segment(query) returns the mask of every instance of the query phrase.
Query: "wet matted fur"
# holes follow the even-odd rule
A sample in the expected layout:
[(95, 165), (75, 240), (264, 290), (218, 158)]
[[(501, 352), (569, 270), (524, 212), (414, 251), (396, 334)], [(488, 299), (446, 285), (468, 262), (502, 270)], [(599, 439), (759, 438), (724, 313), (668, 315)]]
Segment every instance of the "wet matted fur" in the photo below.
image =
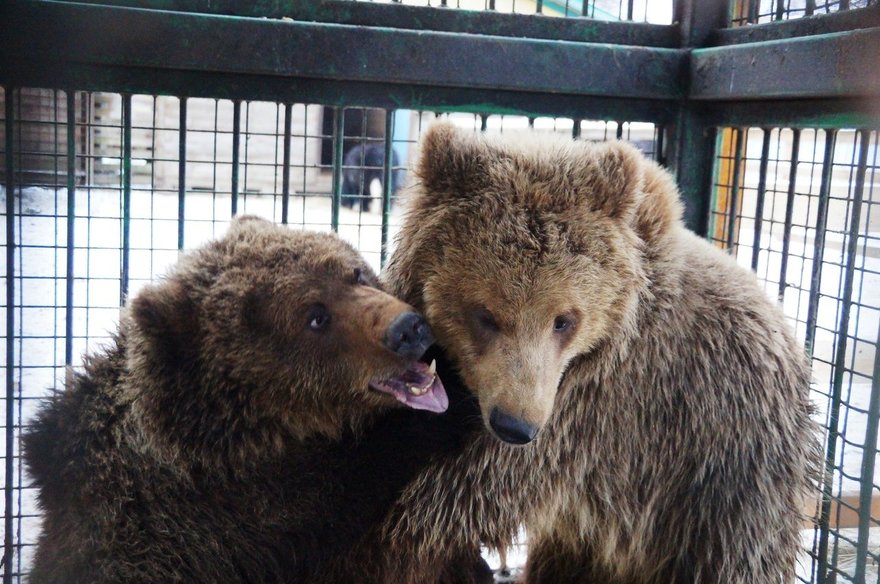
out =
[[(486, 137), (439, 123), (428, 130), (423, 140), (417, 182), (394, 254), (384, 275), (390, 290), (425, 313), (453, 366), (478, 397), (486, 430), (474, 434), (463, 453), (432, 464), (404, 492), (386, 522), (382, 538), (369, 536), (352, 564), (369, 566), (374, 582), (436, 582), (448, 558), (473, 555), (480, 543), (503, 549), (523, 523), (529, 537), (528, 582), (630, 584), (773, 584), (793, 578), (805, 494), (816, 466), (817, 440), (808, 397), (809, 363), (780, 311), (761, 289), (754, 274), (684, 228), (677, 190), (669, 174), (624, 143), (599, 144), (538, 135)], [(535, 440), (522, 448), (505, 444), (492, 435), (489, 421), (495, 406), (540, 429)]]
[[(30, 582), (37, 583), (141, 583), (322, 582), (321, 563), (344, 552), (370, 527), (378, 523), (402, 485), (428, 460), (428, 455), (451, 445), (437, 415), (395, 409), (395, 399), (366, 389), (369, 380), (399, 373), (405, 363), (380, 343), (389, 321), (412, 308), (378, 289), (375, 276), (353, 248), (332, 235), (291, 231), (254, 218), (237, 219), (225, 237), (183, 257), (167, 278), (136, 295), (122, 313), (119, 331), (106, 349), (90, 357), (61, 394), (47, 402), (24, 437), (25, 459), (38, 489), (44, 520)], [(332, 319), (319, 333), (310, 328), (311, 308), (321, 303)], [(371, 428), (370, 441), (361, 440), (364, 428)]]

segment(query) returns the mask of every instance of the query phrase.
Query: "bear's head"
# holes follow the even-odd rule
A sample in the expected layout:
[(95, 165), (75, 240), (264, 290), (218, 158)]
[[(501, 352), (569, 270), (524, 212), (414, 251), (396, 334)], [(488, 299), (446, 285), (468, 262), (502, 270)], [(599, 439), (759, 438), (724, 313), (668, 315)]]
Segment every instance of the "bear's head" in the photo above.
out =
[(426, 314), (437, 338), (468, 387), (477, 395), (485, 424), (502, 440), (519, 445), (530, 441), (550, 417), (563, 374), (576, 358), (585, 358), (633, 324), (637, 299), (647, 280), (642, 267), (645, 239), (662, 232), (679, 214), (674, 198), (659, 204), (645, 199), (645, 181), (665, 180), (665, 174), (624, 143), (591, 143), (532, 133), (492, 138), (439, 122), (425, 132), (410, 205), (385, 277), (393, 292)]
[(418, 361), (433, 340), (426, 321), (406, 304), (382, 291), (372, 270), (353, 248), (334, 235), (290, 230), (251, 216), (235, 220), (225, 236), (184, 257), (163, 281), (147, 287), (131, 300), (123, 329), (128, 363), (126, 386), (133, 389), (133, 408), (149, 443), (175, 458), (236, 467), (278, 453), (289, 439), (300, 440), (316, 435), (335, 437), (346, 429), (356, 429), (373, 414), (400, 402), (414, 408), (443, 412), (448, 403), (442, 384), (434, 374), (433, 367)]

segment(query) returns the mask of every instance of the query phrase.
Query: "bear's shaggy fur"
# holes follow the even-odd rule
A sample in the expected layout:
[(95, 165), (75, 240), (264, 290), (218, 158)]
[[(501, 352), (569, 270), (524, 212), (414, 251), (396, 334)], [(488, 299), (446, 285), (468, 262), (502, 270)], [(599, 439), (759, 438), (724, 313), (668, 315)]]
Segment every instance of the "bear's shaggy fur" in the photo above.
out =
[[(113, 344), (87, 360), (84, 372), (75, 376), (66, 391), (47, 403), (24, 438), (25, 455), (45, 516), (31, 577), (33, 583), (262, 582), (322, 581), (320, 563), (350, 547), (365, 530), (380, 521), (396, 493), (426, 460), (426, 452), (441, 451), (447, 445), (432, 441), (430, 415), (394, 409), (395, 398), (367, 388), (370, 383), (428, 367), (412, 363), (431, 340), (425, 334), (411, 353), (389, 350), (390, 324), (403, 315), (413, 317), (410, 307), (376, 288), (376, 279), (359, 254), (333, 235), (290, 231), (253, 217), (236, 220), (226, 236), (183, 258), (165, 281), (142, 290), (125, 309)], [(365, 427), (372, 427), (371, 441), (364, 443), (357, 438)], [(430, 389), (442, 403), (442, 387)]]
[[(793, 579), (805, 491), (810, 487), (818, 447), (808, 399), (809, 363), (779, 309), (764, 295), (753, 274), (684, 228), (676, 186), (666, 172), (623, 143), (592, 143), (540, 136), (491, 138), (440, 123), (424, 135), (416, 191), (385, 277), (391, 291), (423, 312), (459, 374), (478, 397), (486, 432), (478, 432), (462, 454), (431, 464), (405, 491), (386, 521), (382, 559), (374, 565), (374, 581), (428, 582), (436, 579), (445, 558), (472, 553), (481, 542), (502, 550), (524, 523), (529, 543), (527, 582), (630, 584), (769, 584)], [(531, 444), (516, 448), (496, 438), (495, 408), (539, 432)]]

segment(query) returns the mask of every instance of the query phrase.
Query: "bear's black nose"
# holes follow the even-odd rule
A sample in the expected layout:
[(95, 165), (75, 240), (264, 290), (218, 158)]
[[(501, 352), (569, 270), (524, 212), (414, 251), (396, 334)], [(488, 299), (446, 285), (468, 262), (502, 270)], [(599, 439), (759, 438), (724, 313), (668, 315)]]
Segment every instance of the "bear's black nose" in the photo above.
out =
[(405, 312), (394, 319), (385, 334), (384, 343), (387, 348), (400, 355), (412, 359), (419, 359), (433, 342), (433, 338), (428, 324), (422, 316), (413, 312)]
[(537, 433), (538, 428), (519, 418), (513, 416), (494, 406), (490, 414), (490, 425), (498, 437), (502, 440), (509, 443), (520, 445), (528, 443), (534, 439)]

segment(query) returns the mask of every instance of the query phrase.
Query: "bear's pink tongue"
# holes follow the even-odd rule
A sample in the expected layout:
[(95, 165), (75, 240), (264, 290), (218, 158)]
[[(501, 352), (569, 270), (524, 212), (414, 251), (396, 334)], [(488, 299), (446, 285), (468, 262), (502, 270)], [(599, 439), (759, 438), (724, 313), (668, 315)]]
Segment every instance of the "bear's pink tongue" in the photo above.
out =
[(441, 381), (434, 370), (435, 364), (428, 365), (420, 362), (413, 362), (403, 374), (394, 378), (371, 382), (370, 387), (378, 391), (392, 395), (400, 402), (414, 409), (425, 410), (438, 413), (444, 412), (448, 407), (448, 397)]

